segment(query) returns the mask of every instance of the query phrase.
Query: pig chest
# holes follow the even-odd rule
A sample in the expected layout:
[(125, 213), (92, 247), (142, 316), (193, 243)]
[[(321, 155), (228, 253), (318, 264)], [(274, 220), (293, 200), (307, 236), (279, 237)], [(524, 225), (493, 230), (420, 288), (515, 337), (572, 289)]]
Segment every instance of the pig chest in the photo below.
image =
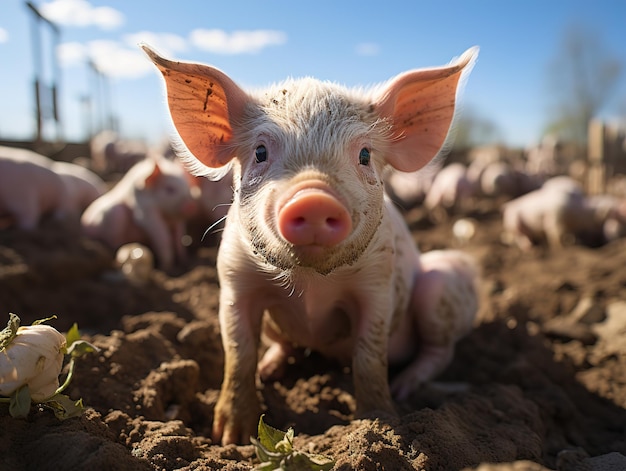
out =
[(267, 327), (273, 330), (284, 341), (296, 347), (304, 347), (313, 349), (325, 355), (347, 361), (351, 358), (355, 326), (359, 320), (359, 296), (350, 289), (346, 284), (336, 280), (312, 280), (300, 291), (286, 292), (280, 287), (266, 298)]

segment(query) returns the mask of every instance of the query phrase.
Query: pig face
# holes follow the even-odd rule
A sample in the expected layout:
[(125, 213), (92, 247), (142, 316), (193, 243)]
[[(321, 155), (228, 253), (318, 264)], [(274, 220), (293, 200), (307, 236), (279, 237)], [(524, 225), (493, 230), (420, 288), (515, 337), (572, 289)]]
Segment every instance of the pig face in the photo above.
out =
[(178, 164), (162, 159), (156, 159), (151, 173), (145, 180), (145, 187), (150, 190), (151, 196), (154, 205), (159, 208), (163, 215), (175, 219), (179, 219), (190, 215), (195, 208), (189, 185), (184, 176), (183, 170)]
[[(367, 104), (358, 100), (346, 100), (336, 86), (311, 80), (287, 82), (268, 91), (235, 128), (243, 143), (236, 150), (239, 163), (235, 178), (235, 190), (239, 208), (237, 224), (246, 230), (256, 252), (268, 263), (282, 270), (290, 270), (296, 267), (307, 267), (326, 275), (337, 267), (354, 263), (372, 238), (382, 218), (383, 186), (381, 176), (385, 146), (383, 137), (388, 127), (367, 110)], [(319, 215), (326, 228), (317, 228), (310, 210), (301, 208), (309, 204), (330, 206), (325, 213)]]

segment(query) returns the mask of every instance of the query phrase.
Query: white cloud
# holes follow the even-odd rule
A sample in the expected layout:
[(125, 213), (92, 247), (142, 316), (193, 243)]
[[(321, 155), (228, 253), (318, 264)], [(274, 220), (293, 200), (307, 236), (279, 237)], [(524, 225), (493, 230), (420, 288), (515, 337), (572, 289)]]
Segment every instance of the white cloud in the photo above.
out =
[(379, 54), (381, 50), (380, 46), (375, 43), (361, 43), (356, 46), (356, 53), (361, 56), (375, 56)]
[(110, 7), (95, 7), (86, 0), (53, 0), (40, 6), (40, 11), (45, 17), (51, 21), (62, 25), (83, 27), (95, 25), (102, 29), (109, 30), (114, 29), (121, 25), (124, 21), (124, 17), (122, 13)]
[(0, 27), (0, 44), (8, 41), (9, 35), (6, 29)]
[(73, 42), (67, 42), (59, 45), (56, 52), (57, 53), (57, 57), (62, 65), (67, 67), (77, 65), (86, 62), (88, 55), (87, 46), (81, 43)]
[(235, 31), (231, 33), (216, 29), (209, 30), (201, 29), (196, 29), (191, 32), (189, 38), (191, 43), (198, 48), (204, 50), (219, 54), (252, 54), (257, 53), (266, 47), (274, 45), (281, 45), (287, 42), (287, 36), (284, 32), (271, 30)]
[(142, 51), (136, 47), (132, 49), (126, 48), (119, 43), (112, 41), (101, 40), (89, 42), (89, 53), (92, 59), (100, 71), (108, 76), (120, 78), (138, 78), (154, 70), (153, 66)]
[(111, 78), (133, 79), (141, 77), (153, 71), (153, 66), (138, 47), (128, 48), (119, 42), (107, 40), (96, 40), (85, 44), (75, 43), (64, 43), (59, 46), (58, 53), (61, 64), (68, 67), (83, 64), (87, 64), (89, 60), (95, 65), (98, 71)]
[(146, 31), (125, 35), (124, 40), (128, 46), (136, 48), (138, 43), (145, 42), (155, 49), (161, 54), (167, 56), (172, 56), (177, 52), (185, 51), (187, 48), (187, 43), (185, 39), (175, 34), (167, 33), (157, 33)]

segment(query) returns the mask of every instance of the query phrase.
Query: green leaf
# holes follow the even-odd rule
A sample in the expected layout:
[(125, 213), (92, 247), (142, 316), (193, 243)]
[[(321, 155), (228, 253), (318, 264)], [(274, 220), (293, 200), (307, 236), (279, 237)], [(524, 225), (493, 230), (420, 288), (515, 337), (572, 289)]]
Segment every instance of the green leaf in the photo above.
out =
[(285, 434), (283, 431), (284, 437), (280, 441), (275, 444), (275, 448), (277, 452), (285, 454), (290, 454), (293, 450), (293, 444), (294, 432), (293, 428), (289, 428)]
[[(288, 433), (291, 432), (291, 442), (293, 439), (293, 429), (289, 429), (287, 433), (266, 424), (263, 422), (264, 413), (260, 418), (258, 426), (258, 437), (261, 444), (268, 450), (272, 452), (288, 453), (292, 450), (286, 451), (284, 441)], [(281, 450), (277, 450), (277, 444), (281, 443)]]
[(57, 394), (41, 404), (46, 407), (52, 409), (58, 420), (63, 420), (81, 415), (84, 409), (82, 399), (75, 401), (65, 395)]
[(289, 463), (289, 469), (306, 469), (314, 471), (329, 471), (335, 464), (334, 460), (328, 457), (321, 455), (310, 454), (301, 452), (295, 452), (293, 455)]
[(68, 331), (65, 336), (67, 345), (70, 346), (75, 342), (80, 340), (81, 338), (77, 323), (74, 323), (70, 329)]
[(99, 351), (99, 348), (96, 347), (88, 342), (81, 340), (75, 340), (67, 349), (67, 354), (72, 356), (72, 358), (77, 358), (83, 356), (88, 353)]
[(254, 469), (258, 471), (273, 471), (277, 470), (288, 471), (301, 471), (305, 470), (318, 471), (329, 471), (335, 464), (331, 458), (321, 455), (311, 454), (294, 450), (293, 446), (294, 432), (293, 428), (289, 428), (287, 432), (276, 429), (264, 423), (262, 414), (259, 421), (258, 431), (259, 439), (251, 438), (251, 442), (255, 446), (257, 456), (261, 463)]
[(20, 318), (16, 314), (10, 313), (9, 315), (10, 317), (6, 328), (0, 331), (0, 351), (1, 351), (7, 348), (14, 338), (20, 325)]
[(47, 318), (36, 320), (30, 325), (37, 325), (42, 324), (50, 320), (57, 319), (57, 316), (55, 315), (52, 316)]
[(255, 438), (251, 437), (251, 442), (256, 448), (257, 456), (261, 462), (272, 461), (279, 462), (286, 454), (278, 452), (269, 450), (265, 447)]
[(277, 467), (273, 462), (269, 461), (265, 462), (263, 462), (254, 468), (255, 470), (256, 471), (274, 471), (282, 469), (281, 467)]
[(30, 412), (31, 404), (31, 398), (29, 389), (28, 385), (24, 385), (17, 390), (11, 395), (9, 408), (9, 412), (12, 417), (17, 418), (26, 418)]

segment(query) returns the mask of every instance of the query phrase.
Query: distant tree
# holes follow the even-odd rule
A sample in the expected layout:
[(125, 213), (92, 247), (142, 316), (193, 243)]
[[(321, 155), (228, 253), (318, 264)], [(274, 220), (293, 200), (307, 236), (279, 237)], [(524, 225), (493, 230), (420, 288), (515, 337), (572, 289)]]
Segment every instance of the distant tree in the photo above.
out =
[(549, 63), (547, 73), (551, 111), (552, 116), (546, 128), (546, 133), (553, 134), (567, 140), (572, 140), (582, 143), (586, 142), (588, 125), (608, 101), (622, 70), (622, 63), (611, 55), (597, 33), (579, 24), (572, 24), (566, 29), (555, 56)]
[(498, 141), (501, 136), (500, 130), (494, 122), (480, 115), (473, 106), (463, 106), (455, 120), (454, 129), (454, 143), (453, 147), (457, 149), (465, 149), (479, 145), (490, 144)]

